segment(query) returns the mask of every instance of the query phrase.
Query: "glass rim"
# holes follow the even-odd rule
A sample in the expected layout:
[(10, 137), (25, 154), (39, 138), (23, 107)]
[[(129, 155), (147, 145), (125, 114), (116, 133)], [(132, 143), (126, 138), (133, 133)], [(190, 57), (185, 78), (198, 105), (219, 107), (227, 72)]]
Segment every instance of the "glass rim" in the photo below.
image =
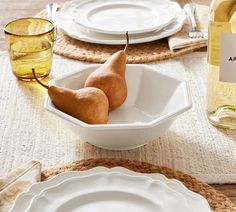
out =
[[(6, 34), (15, 36), (28, 37), (40, 36), (51, 32), (55, 29), (54, 23), (51, 21), (47, 19), (42, 18), (30, 17), (28, 18), (22, 18), (16, 19), (11, 21), (6, 24), (5, 23), (4, 29), (4, 33)], [(8, 25), (20, 20), (24, 20), (24, 19), (26, 20), (27, 19), (42, 20), (47, 22), (51, 24), (52, 28), (49, 30), (45, 32), (40, 33), (33, 35), (31, 35), (17, 34), (10, 32), (11, 31), (7, 30), (7, 27)]]

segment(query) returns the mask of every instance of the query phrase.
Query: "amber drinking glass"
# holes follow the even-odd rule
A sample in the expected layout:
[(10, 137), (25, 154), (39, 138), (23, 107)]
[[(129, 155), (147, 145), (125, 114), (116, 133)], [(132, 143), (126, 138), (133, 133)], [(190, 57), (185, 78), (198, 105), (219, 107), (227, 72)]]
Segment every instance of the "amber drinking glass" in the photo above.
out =
[(38, 78), (43, 78), (49, 75), (51, 69), (53, 53), (53, 47), (55, 34), (55, 29), (53, 23), (48, 20), (39, 18), (24, 18), (15, 20), (7, 24), (4, 28), (5, 36), (10, 58), (11, 65), (13, 73), (17, 78), (21, 80), (30, 81), (34, 79), (32, 72), (32, 68), (34, 68)]

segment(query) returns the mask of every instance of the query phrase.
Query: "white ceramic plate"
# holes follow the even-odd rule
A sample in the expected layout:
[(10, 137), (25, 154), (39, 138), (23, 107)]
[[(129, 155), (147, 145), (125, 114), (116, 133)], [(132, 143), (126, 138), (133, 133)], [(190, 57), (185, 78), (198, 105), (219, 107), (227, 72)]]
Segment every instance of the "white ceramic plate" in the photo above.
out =
[(189, 206), (185, 198), (175, 191), (171, 189), (161, 181), (155, 181), (150, 178), (139, 176), (130, 176), (119, 173), (103, 173), (102, 172), (82, 177), (81, 176), (68, 179), (62, 182), (56, 186), (45, 189), (37, 196), (33, 198), (29, 207), (25, 212), (67, 212), (78, 211), (82, 212), (103, 211), (109, 211), (118, 212), (122, 211), (131, 212), (155, 212), (157, 211), (162, 212), (177, 211), (175, 212), (189, 211)]
[(97, 32), (109, 34), (125, 34), (127, 30), (131, 34), (143, 33), (162, 29), (174, 20), (175, 16), (175, 10), (168, 3), (156, 4), (149, 4), (142, 0), (136, 0), (135, 3), (126, 1), (116, 0), (109, 1), (109, 3), (104, 3), (104, 0), (91, 0), (89, 1), (83, 1), (75, 6), (73, 11), (74, 17), (75, 22), (90, 30)]
[(23, 193), (19, 195), (12, 208), (10, 212), (25, 212), (33, 198), (37, 196), (41, 193), (46, 189), (53, 187), (57, 187), (62, 182), (71, 178), (79, 177), (83, 177), (94, 174), (101, 173), (120, 173), (131, 176), (143, 176), (153, 179), (151, 180), (156, 180), (161, 181), (165, 184), (171, 189), (180, 194), (186, 199), (188, 205), (191, 205), (192, 209), (188, 210), (189, 212), (200, 211), (205, 212), (210, 211), (207, 201), (201, 196), (189, 190), (179, 181), (172, 179), (167, 179), (164, 175), (158, 174), (143, 174), (131, 171), (127, 169), (120, 167), (109, 169), (102, 167), (97, 167), (86, 171), (74, 172), (68, 172), (60, 174), (48, 181), (40, 183), (35, 184), (30, 188), (28, 192)]
[[(83, 27), (79, 25), (74, 22), (74, 11), (76, 6), (80, 1), (74, 2), (67, 2), (61, 10), (57, 13), (56, 18), (56, 23), (59, 29), (69, 36), (75, 39), (87, 42), (95, 43), (99, 44), (118, 45), (126, 43), (125, 35), (113, 35), (94, 32)], [(131, 44), (148, 42), (164, 38), (172, 35), (180, 31), (185, 21), (186, 16), (184, 12), (178, 4), (174, 2), (168, 4), (170, 4), (176, 14), (176, 19), (169, 25), (164, 28), (160, 31), (153, 31), (148, 33), (134, 34), (130, 34), (130, 42)], [(162, 0), (147, 0), (147, 2), (156, 2), (156, 4), (161, 4)]]

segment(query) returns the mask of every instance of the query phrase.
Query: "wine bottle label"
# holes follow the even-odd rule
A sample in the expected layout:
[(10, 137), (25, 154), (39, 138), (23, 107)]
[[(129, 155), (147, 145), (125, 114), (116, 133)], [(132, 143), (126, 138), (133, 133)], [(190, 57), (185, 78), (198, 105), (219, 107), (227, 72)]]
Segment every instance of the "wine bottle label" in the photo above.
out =
[(227, 82), (236, 82), (236, 34), (223, 32), (221, 33), (220, 44), (220, 81)]
[(210, 64), (214, 65), (215, 66), (219, 66), (220, 64), (220, 42), (221, 32), (231, 32), (231, 24), (226, 22), (210, 22), (209, 25), (209, 38), (208, 53), (209, 57), (208, 59)]

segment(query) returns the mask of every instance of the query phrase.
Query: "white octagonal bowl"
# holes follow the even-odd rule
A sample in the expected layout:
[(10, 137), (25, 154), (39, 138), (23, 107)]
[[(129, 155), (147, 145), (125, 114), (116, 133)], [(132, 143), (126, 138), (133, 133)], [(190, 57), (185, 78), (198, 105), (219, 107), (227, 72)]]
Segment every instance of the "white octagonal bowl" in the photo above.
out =
[[(98, 125), (93, 125), (87, 124), (62, 112), (55, 107), (48, 96), (46, 97), (45, 104), (45, 108), (59, 117), (63, 119), (68, 123), (70, 128), (78, 135), (80, 139), (102, 148), (116, 150), (123, 150), (132, 149), (143, 145), (150, 141), (155, 139), (162, 135), (170, 126), (176, 118), (179, 115), (191, 108), (191, 100), (189, 90), (186, 82), (165, 75), (160, 73), (156, 70), (146, 65), (127, 65), (126, 74), (126, 78), (128, 89), (128, 95), (126, 100), (122, 106), (109, 114), (109, 120), (108, 124)], [(51, 84), (73, 89), (79, 89), (83, 87), (85, 81), (90, 74), (101, 65), (92, 65), (90, 66), (56, 79), (50, 81)]]

